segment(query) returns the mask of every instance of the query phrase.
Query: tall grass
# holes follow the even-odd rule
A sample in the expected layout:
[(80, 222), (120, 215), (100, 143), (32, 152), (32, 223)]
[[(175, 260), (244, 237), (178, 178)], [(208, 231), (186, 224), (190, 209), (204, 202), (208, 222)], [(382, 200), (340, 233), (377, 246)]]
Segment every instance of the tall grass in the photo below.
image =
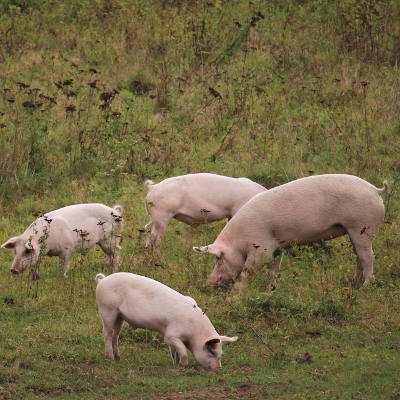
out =
[[(121, 269), (153, 277), (195, 298), (222, 333), (239, 335), (240, 341), (225, 350), (222, 373), (214, 377), (191, 367), (183, 373), (170, 367), (168, 353), (158, 336), (148, 331), (122, 330), (120, 364), (104, 361), (101, 331), (94, 304), (94, 274), (105, 270), (103, 256), (92, 250), (87, 256), (75, 256), (69, 278), (64, 280), (54, 260), (42, 258), (39, 280), (32, 281), (29, 274), (14, 278), (8, 273), (12, 255), (1, 252), (0, 315), (0, 399), (71, 398), (253, 398), (257, 399), (330, 398), (399, 398), (399, 303), (400, 271), (398, 262), (399, 234), (400, 75), (398, 66), (400, 29), (399, 6), (396, 1), (232, 1), (111, 0), (54, 2), (47, 0), (2, 0), (0, 4), (0, 241), (23, 231), (39, 214), (68, 204), (94, 201), (125, 204), (125, 222)], [(386, 179), (390, 187), (385, 199), (387, 219), (374, 244), (377, 282), (366, 289), (354, 290), (350, 283), (356, 262), (350, 243), (343, 238), (334, 242), (329, 255), (320, 249), (300, 249), (283, 258), (281, 274), (272, 298), (264, 292), (269, 280), (260, 272), (240, 298), (224, 292), (213, 292), (204, 285), (212, 266), (212, 259), (191, 254), (191, 246), (212, 242), (224, 223), (193, 229), (178, 223), (170, 224), (158, 258), (145, 251), (139, 230), (147, 221), (143, 204), (143, 181), (148, 178), (158, 181), (168, 176), (201, 171), (249, 177), (269, 187), (312, 174), (335, 172), (356, 174), (380, 187)]]

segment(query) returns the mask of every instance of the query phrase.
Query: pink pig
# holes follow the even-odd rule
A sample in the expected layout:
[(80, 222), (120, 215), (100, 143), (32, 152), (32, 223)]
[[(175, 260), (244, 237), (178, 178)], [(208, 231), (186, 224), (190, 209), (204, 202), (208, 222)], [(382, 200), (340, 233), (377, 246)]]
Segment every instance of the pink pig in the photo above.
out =
[(157, 331), (163, 335), (165, 343), (169, 345), (174, 365), (185, 367), (188, 363), (187, 349), (191, 351), (198, 362), (206, 369), (216, 371), (221, 367), (222, 343), (230, 343), (236, 341), (238, 337), (229, 337), (219, 335), (206, 315), (192, 298), (181, 294), (169, 287), (157, 281), (146, 277), (125, 272), (118, 272), (105, 277), (102, 273), (96, 276), (97, 287), (96, 292), (96, 301), (99, 315), (103, 324), (103, 333), (105, 341), (105, 356), (111, 359), (119, 359), (118, 348), (118, 339), (123, 320), (136, 328), (144, 328)]
[(150, 217), (150, 221), (145, 227), (146, 232), (152, 231), (147, 241), (146, 246), (159, 244), (170, 220), (174, 218), (189, 225), (195, 226), (220, 220), (226, 218), (230, 219), (246, 202), (258, 193), (266, 191), (264, 187), (246, 178), (234, 178), (208, 173), (198, 173), (168, 178), (156, 184), (149, 180), (144, 183), (147, 193), (145, 201), (146, 208)]
[[(245, 277), (249, 272), (273, 261), (275, 251), (293, 244), (304, 244), (329, 240), (346, 234), (349, 236), (358, 259), (356, 281), (365, 285), (374, 278), (373, 271), (373, 257), (372, 242), (380, 226), (384, 220), (384, 206), (381, 196), (385, 189), (379, 189), (359, 177), (343, 174), (326, 174), (299, 179), (274, 188), (257, 195), (247, 202), (227, 224), (213, 243), (207, 246), (194, 247), (195, 251), (209, 253), (216, 257), (217, 261), (208, 283), (213, 286), (222, 286)], [(272, 272), (277, 272), (278, 264), (275, 260), (272, 265)]]
[(117, 268), (118, 258), (117, 252), (120, 248), (122, 225), (122, 207), (117, 205), (111, 208), (101, 204), (79, 204), (72, 205), (49, 212), (38, 218), (20, 235), (7, 240), (1, 247), (15, 250), (15, 257), (10, 271), (15, 274), (23, 272), (28, 266), (33, 267), (37, 264), (40, 255), (56, 256), (60, 257), (65, 277), (69, 268), (71, 255), (75, 252), (85, 253), (97, 244), (108, 257), (108, 264), (114, 272)]

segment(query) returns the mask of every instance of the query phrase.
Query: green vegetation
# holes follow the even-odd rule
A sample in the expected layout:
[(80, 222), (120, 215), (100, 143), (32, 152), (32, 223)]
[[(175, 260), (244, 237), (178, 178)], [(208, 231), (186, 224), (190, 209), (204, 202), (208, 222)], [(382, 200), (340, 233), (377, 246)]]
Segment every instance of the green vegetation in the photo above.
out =
[[(123, 328), (120, 347), (121, 361), (115, 364), (103, 358), (103, 341), (94, 301), (94, 275), (105, 270), (102, 253), (93, 251), (85, 258), (76, 255), (69, 278), (64, 280), (55, 259), (44, 258), (40, 266), (41, 279), (33, 282), (29, 273), (14, 278), (9, 272), (12, 254), (0, 252), (0, 399), (6, 399), (273, 399), (400, 399), (400, 214), (400, 69), (400, 3), (394, 0), (276, 0), (272, 1), (72, 0), (0, 0), (0, 242), (24, 230), (39, 213), (73, 203), (98, 201), (110, 205), (121, 201), (126, 212), (121, 269), (153, 277), (195, 298), (221, 332), (239, 335), (240, 341), (225, 348), (222, 373), (212, 375), (193, 366), (184, 371), (173, 369), (166, 346), (153, 332)], [(296, 249), (293, 256), (284, 255), (279, 284), (272, 297), (266, 295), (267, 274), (259, 274), (240, 298), (206, 288), (205, 282), (214, 260), (192, 253), (191, 246), (212, 242), (224, 223), (193, 229), (178, 222), (170, 225), (158, 259), (145, 251), (138, 231), (147, 221), (143, 203), (143, 181), (148, 178), (158, 181), (167, 176), (204, 170), (233, 176), (247, 176), (269, 187), (309, 174), (340, 172), (356, 174), (379, 186), (387, 179), (392, 187), (386, 197), (387, 221), (375, 241), (377, 282), (357, 291), (350, 284), (356, 261), (347, 238), (332, 242), (330, 254), (319, 248)]]

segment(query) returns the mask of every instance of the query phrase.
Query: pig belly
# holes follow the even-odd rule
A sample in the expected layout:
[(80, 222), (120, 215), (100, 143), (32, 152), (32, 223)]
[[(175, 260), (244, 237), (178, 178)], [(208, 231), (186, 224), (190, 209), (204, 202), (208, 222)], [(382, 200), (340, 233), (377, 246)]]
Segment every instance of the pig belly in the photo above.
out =
[(166, 330), (167, 322), (165, 316), (160, 315), (149, 307), (144, 307), (144, 309), (140, 309), (135, 310), (135, 307), (123, 305), (119, 309), (120, 315), (128, 324), (134, 328), (148, 329), (156, 331), (162, 333)]
[(59, 250), (51, 249), (47, 251), (46, 255), (49, 256), (59, 256), (61, 255), (61, 251)]
[(222, 212), (213, 210), (203, 209), (203, 211), (195, 211), (191, 212), (187, 211), (178, 213), (174, 216), (174, 218), (189, 225), (195, 226), (209, 223), (217, 221), (228, 217), (227, 213)]
[(345, 228), (341, 225), (337, 224), (322, 232), (321, 233), (320, 235), (313, 239), (313, 242), (318, 241), (325, 240), (329, 240), (345, 235), (347, 232)]
[(335, 224), (325, 230), (316, 232), (310, 232), (307, 234), (301, 235), (301, 238), (297, 237), (293, 237), (292, 239), (279, 241), (280, 247), (288, 247), (294, 244), (308, 244), (323, 241), (331, 240), (338, 237), (345, 235), (347, 232), (343, 226), (339, 224)]

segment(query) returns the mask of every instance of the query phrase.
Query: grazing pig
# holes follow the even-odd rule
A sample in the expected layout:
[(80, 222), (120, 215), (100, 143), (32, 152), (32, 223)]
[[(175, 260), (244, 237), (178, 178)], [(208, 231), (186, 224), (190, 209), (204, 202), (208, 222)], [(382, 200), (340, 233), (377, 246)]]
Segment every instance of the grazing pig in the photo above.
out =
[(198, 173), (168, 178), (157, 184), (149, 180), (144, 183), (147, 193), (145, 201), (146, 208), (151, 220), (144, 228), (148, 234), (151, 228), (150, 235), (147, 240), (146, 246), (159, 244), (169, 222), (173, 218), (190, 225), (195, 226), (220, 220), (226, 218), (230, 218), (250, 199), (257, 194), (266, 190), (264, 187), (246, 178), (234, 178), (208, 173)]
[(111, 208), (101, 204), (79, 204), (72, 205), (49, 212), (35, 220), (22, 235), (11, 238), (0, 247), (15, 250), (15, 257), (10, 271), (15, 274), (23, 272), (28, 266), (35, 267), (41, 255), (56, 256), (60, 258), (65, 277), (69, 268), (71, 254), (75, 252), (85, 253), (97, 243), (108, 257), (107, 263), (112, 270), (116, 272), (118, 260), (117, 252), (120, 248), (122, 225), (122, 207), (118, 205)]
[(187, 350), (191, 351), (198, 362), (206, 369), (216, 371), (221, 367), (222, 344), (236, 341), (237, 337), (222, 336), (218, 334), (209, 319), (197, 304), (191, 297), (183, 295), (163, 284), (150, 278), (125, 272), (111, 274), (106, 277), (101, 273), (96, 276), (97, 287), (96, 292), (96, 301), (99, 315), (103, 324), (103, 333), (105, 341), (105, 355), (111, 359), (119, 359), (118, 348), (118, 338), (123, 321), (127, 321), (132, 327), (150, 329), (160, 332), (164, 337), (165, 343), (169, 345), (174, 365), (186, 366), (188, 362)]
[[(284, 248), (294, 244), (304, 244), (332, 239), (348, 233), (358, 258), (357, 282), (367, 284), (373, 277), (373, 258), (372, 241), (384, 218), (384, 205), (380, 196), (386, 189), (379, 189), (359, 177), (342, 174), (328, 174), (302, 178), (274, 188), (256, 196), (246, 203), (224, 228), (212, 245), (200, 247), (194, 247), (194, 251), (207, 252), (217, 257), (217, 261), (208, 283), (213, 286), (221, 286), (236, 281), (240, 275), (241, 279), (253, 269), (273, 260), (274, 252), (280, 248)], [(271, 272), (276, 272), (278, 265), (274, 261)]]

